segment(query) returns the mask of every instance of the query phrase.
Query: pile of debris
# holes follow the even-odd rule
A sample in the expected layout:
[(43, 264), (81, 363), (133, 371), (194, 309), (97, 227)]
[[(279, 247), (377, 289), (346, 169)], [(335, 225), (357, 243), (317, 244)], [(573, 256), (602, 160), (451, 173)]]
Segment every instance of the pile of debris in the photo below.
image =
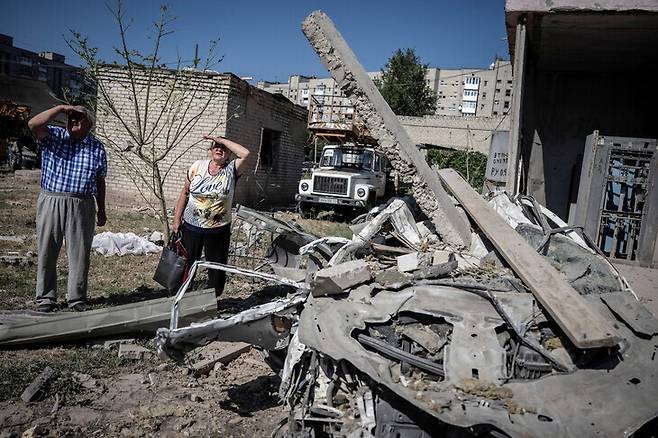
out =
[[(657, 415), (655, 359), (658, 322), (637, 300), (621, 276), (587, 239), (529, 197), (512, 198), (501, 192), (487, 202), (451, 170), (441, 170), (449, 188), (474, 222), (470, 248), (457, 248), (444, 242), (411, 198), (395, 199), (373, 210), (353, 227), (354, 238), (314, 237), (298, 227), (241, 207), (237, 214), (262, 230), (279, 230), (270, 249), (272, 273), (198, 261), (194, 268), (220, 269), (237, 275), (256, 277), (279, 285), (284, 296), (228, 317), (178, 328), (176, 304), (170, 329), (159, 329), (156, 341), (161, 355), (180, 360), (188, 352), (214, 340), (247, 342), (263, 350), (269, 364), (282, 375), (280, 394), (290, 408), (290, 416), (280, 432), (287, 436), (370, 436), (419, 436), (424, 432), (544, 436), (605, 433), (615, 435), (633, 432)], [(175, 302), (182, 300), (192, 279), (180, 289)], [(624, 411), (623, 419), (609, 414)]]
[[(487, 200), (473, 190), (453, 169), (431, 170), (328, 17), (319, 11), (306, 18), (302, 29), (385, 153), (401, 178), (411, 183), (413, 197), (395, 198), (365, 215), (352, 227), (353, 237), (315, 236), (292, 224), (241, 206), (235, 211), (240, 234), (232, 249), (234, 260), (253, 260), (252, 264), (228, 265), (202, 261), (193, 263), (189, 277), (173, 299), (169, 328), (158, 328), (156, 339), (159, 356), (180, 361), (191, 351), (216, 340), (245, 342), (261, 350), (268, 364), (281, 375), (280, 395), (289, 408), (289, 415), (273, 436), (290, 437), (559, 436), (646, 436), (658, 426), (657, 372), (658, 320), (643, 307), (625, 281), (586, 236), (529, 197), (492, 193)], [(199, 268), (223, 270), (236, 276), (272, 283), (264, 295), (274, 298), (237, 313), (185, 326), (185, 322), (208, 311), (206, 294), (188, 292)], [(0, 342), (18, 342), (26, 328), (18, 325), (0, 334)], [(154, 303), (152, 323), (162, 322), (162, 303)], [(64, 324), (74, 323), (53, 319), (51, 333)], [(97, 316), (106, 329), (112, 326), (105, 314)]]
[(642, 306), (624, 280), (586, 236), (528, 197), (492, 193), (488, 202), (451, 169), (431, 170), (329, 18), (318, 10), (305, 19), (302, 30), (401, 178), (411, 185), (413, 198), (395, 199), (367, 214), (354, 228), (352, 240), (332, 236), (315, 238), (294, 225), (275, 222), (258, 213), (241, 210), (256, 228), (278, 233), (268, 253), (272, 273), (199, 261), (195, 266), (264, 279), (278, 284), (284, 296), (231, 316), (185, 327), (178, 327), (178, 308), (191, 280), (180, 289), (173, 306), (170, 328), (157, 331), (159, 354), (179, 360), (189, 351), (214, 340), (243, 341), (262, 349), (270, 366), (281, 374), (280, 395), (290, 408), (288, 417), (274, 436), (389, 437), (461, 436), (643, 436), (657, 427), (658, 411), (656, 360), (658, 321)]

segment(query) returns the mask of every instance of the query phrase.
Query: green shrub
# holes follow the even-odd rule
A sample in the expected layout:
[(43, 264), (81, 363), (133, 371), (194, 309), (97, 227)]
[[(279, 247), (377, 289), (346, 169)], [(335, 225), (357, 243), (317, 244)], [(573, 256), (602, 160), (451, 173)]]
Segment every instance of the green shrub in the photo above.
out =
[(469, 152), (446, 149), (429, 149), (427, 153), (427, 160), (430, 165), (440, 168), (452, 168), (462, 175), (467, 182), (475, 189), (479, 192), (483, 187), (485, 175), (487, 159), (487, 155), (482, 153), (473, 151)]

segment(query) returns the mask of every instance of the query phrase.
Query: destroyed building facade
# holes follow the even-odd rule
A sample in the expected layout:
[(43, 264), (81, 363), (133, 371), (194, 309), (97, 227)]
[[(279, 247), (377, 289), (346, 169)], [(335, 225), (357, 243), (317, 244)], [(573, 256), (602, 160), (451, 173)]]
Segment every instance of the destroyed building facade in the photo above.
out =
[[(185, 133), (185, 137), (163, 161), (165, 169), (172, 164), (172, 171), (164, 183), (165, 195), (170, 201), (177, 198), (189, 167), (195, 160), (206, 159), (208, 142), (204, 141), (185, 152), (190, 145), (200, 140), (203, 135), (208, 134), (224, 136), (240, 143), (249, 149), (254, 159), (250, 160), (236, 188), (234, 202), (263, 209), (292, 205), (297, 190), (307, 137), (306, 130), (307, 110), (283, 98), (278, 97), (258, 89), (233, 74), (204, 71), (188, 72), (192, 86), (197, 87), (189, 112), (198, 111), (209, 101), (208, 106), (194, 127)], [(129, 72), (121, 66), (104, 66), (101, 77), (110, 98), (122, 109), (125, 116), (135, 118), (124, 108), (131, 108), (132, 93), (129, 80)], [(135, 186), (123, 161), (113, 149), (108, 147), (108, 189), (135, 195)], [(117, 117), (99, 112), (97, 121), (98, 129), (120, 147), (127, 144), (129, 137)], [(146, 99), (145, 86), (148, 74), (142, 70), (134, 70), (133, 74), (138, 75), (138, 99)], [(170, 86), (174, 74), (162, 69), (156, 76), (160, 93), (164, 87)], [(156, 114), (165, 99), (149, 101), (151, 112)], [(162, 136), (167, 135), (168, 127), (163, 125)], [(152, 91), (151, 98), (158, 93)]]
[[(582, 226), (601, 250), (614, 261), (650, 266), (658, 264), (658, 188), (658, 152), (656, 148), (658, 125), (655, 121), (655, 103), (658, 98), (658, 89), (646, 85), (658, 48), (658, 6), (655, 2), (615, 0), (598, 1), (540, 0), (506, 0), (506, 26), (515, 79), (512, 105), (507, 187), (509, 192), (531, 195), (571, 225)], [(586, 223), (585, 217), (594, 218), (592, 223)]]

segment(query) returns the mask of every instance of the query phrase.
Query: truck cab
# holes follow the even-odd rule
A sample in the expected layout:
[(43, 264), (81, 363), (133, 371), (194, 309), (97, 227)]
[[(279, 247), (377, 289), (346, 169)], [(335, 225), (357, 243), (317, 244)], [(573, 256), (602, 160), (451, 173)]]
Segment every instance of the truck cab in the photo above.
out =
[(390, 164), (384, 155), (367, 146), (339, 145), (327, 145), (323, 149), (318, 167), (311, 170), (310, 178), (302, 178), (299, 183), (297, 198), (300, 213), (308, 212), (312, 210), (341, 208), (362, 211), (370, 209), (385, 197), (390, 171)]

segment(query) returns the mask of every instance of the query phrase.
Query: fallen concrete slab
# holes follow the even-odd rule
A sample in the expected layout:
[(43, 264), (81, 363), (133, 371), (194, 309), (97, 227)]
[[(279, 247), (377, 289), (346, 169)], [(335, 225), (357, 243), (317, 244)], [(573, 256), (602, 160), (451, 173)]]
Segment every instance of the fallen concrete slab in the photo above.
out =
[(315, 11), (303, 21), (302, 30), (340, 88), (351, 101), (355, 110), (364, 122), (370, 134), (378, 143), (380, 149), (386, 154), (395, 170), (403, 181), (412, 185), (413, 195), (424, 213), (430, 218), (446, 243), (466, 247), (470, 244), (470, 226), (461, 216), (451, 199), (442, 187), (436, 172), (431, 169), (421, 152), (411, 140), (399, 121), (328, 16), (321, 11)]
[[(22, 311), (0, 313), (0, 345), (26, 345), (31, 344), (58, 343), (70, 341), (81, 341), (96, 338), (138, 333), (149, 334), (155, 333), (158, 328), (168, 326), (171, 312), (173, 297), (158, 299), (82, 312), (65, 312), (48, 314)], [(187, 293), (179, 304), (181, 319), (189, 324), (214, 315), (216, 311), (216, 300), (213, 289)]]
[(593, 309), (552, 265), (532, 247), (493, 210), (482, 197), (465, 182), (457, 172), (452, 169), (443, 169), (438, 172), (444, 182), (487, 237), (531, 291), (573, 343), (580, 348), (608, 347), (616, 345), (621, 340), (611, 322)]

